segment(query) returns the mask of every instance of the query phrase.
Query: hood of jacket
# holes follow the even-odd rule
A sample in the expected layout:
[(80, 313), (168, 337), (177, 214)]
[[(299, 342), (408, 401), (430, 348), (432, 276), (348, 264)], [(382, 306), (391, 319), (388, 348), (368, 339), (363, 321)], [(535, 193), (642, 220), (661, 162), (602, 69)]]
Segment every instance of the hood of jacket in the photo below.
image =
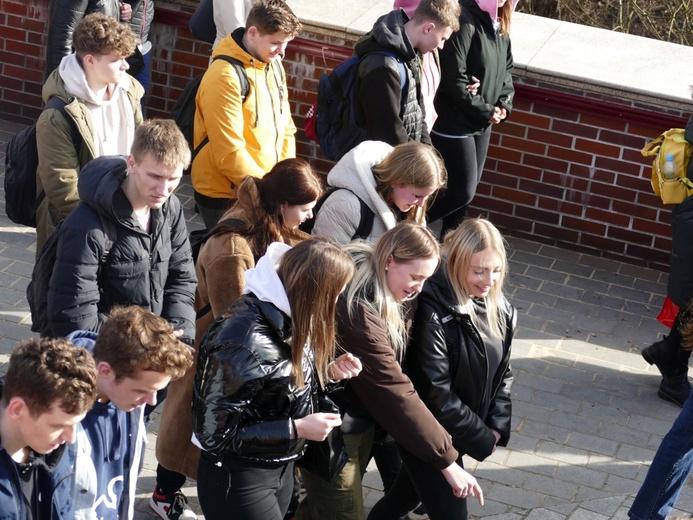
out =
[(285, 252), (292, 248), (291, 246), (278, 242), (273, 242), (268, 248), (266, 253), (258, 261), (255, 267), (246, 271), (244, 276), (245, 280), (244, 294), (253, 293), (261, 301), (270, 303), (286, 314), (287, 316), (291, 317), (291, 310), (288, 299), (283, 285), (277, 273), (277, 268), (279, 261)]
[(127, 224), (123, 217), (122, 206), (116, 207), (117, 202), (124, 203), (128, 199), (122, 191), (122, 197), (115, 196), (120, 189), (127, 175), (126, 156), (102, 156), (91, 161), (81, 170), (78, 180), (78, 191), (80, 199), (88, 204), (96, 211), (127, 227), (134, 227), (134, 221), (131, 206), (127, 212), (131, 222)]
[(364, 141), (347, 153), (332, 169), (328, 174), (327, 181), (330, 186), (349, 190), (363, 200), (385, 223), (387, 230), (396, 225), (396, 217), (392, 211), (376, 190), (376, 180), (372, 171), (373, 167), (383, 161), (392, 150), (392, 145), (379, 141)]
[(404, 24), (408, 22), (409, 18), (403, 9), (397, 9), (386, 14), (377, 19), (370, 32), (365, 35), (354, 47), (355, 53), (361, 56), (370, 52), (386, 49), (398, 54), (405, 61), (413, 60), (417, 56), (416, 51), (412, 45), (404, 29)]
[(78, 330), (67, 335), (66, 338), (67, 339), (77, 346), (85, 349), (89, 352), (92, 353), (98, 334), (92, 331)]
[(121, 89), (126, 91), (130, 88), (131, 80), (127, 74), (123, 74), (119, 79), (116, 87), (112, 89), (112, 96), (108, 101), (99, 100), (94, 92), (87, 83), (86, 75), (79, 63), (75, 52), (63, 58), (58, 68), (58, 72), (64, 83), (65, 89), (91, 106), (100, 106), (118, 104), (118, 99), (122, 94)]

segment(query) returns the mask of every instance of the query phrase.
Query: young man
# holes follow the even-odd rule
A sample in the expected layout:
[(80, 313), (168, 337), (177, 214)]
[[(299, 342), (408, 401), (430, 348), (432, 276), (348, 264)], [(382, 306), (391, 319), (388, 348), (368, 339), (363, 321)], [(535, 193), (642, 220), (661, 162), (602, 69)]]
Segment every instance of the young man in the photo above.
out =
[[(90, 162), (79, 179), (79, 196), (82, 201), (67, 218), (59, 230), (56, 259), (51, 278), (48, 299), (48, 310), (51, 333), (56, 336), (64, 336), (76, 330), (98, 331), (110, 310), (117, 305), (137, 305), (164, 318), (181, 334), (180, 339), (189, 345), (193, 343), (195, 331), (194, 293), (197, 281), (182, 206), (173, 192), (181, 180), (183, 170), (190, 162), (190, 151), (185, 138), (172, 120), (153, 120), (144, 123), (137, 128), (129, 157), (102, 157)], [(185, 507), (179, 490), (185, 481), (185, 476), (165, 470), (159, 465), (157, 482), (160, 491), (158, 505), (172, 518), (194, 518), (194, 513)]]
[(4, 381), (0, 382), (0, 507), (2, 518), (22, 520), (29, 518), (33, 520), (51, 519), (73, 520), (74, 510), (68, 476), (72, 473), (74, 462), (74, 451), (67, 451), (65, 444), (73, 444), (77, 426), (91, 407), (96, 395), (96, 369), (92, 356), (65, 339), (42, 338), (26, 340), (11, 355)]
[(74, 209), (79, 201), (77, 182), (80, 171), (90, 160), (104, 155), (129, 154), (136, 126), (143, 122), (140, 101), (144, 92), (140, 84), (126, 73), (128, 65), (124, 58), (133, 53), (136, 43), (135, 37), (129, 27), (104, 14), (95, 13), (84, 17), (75, 27), (72, 38), (75, 52), (64, 58), (57, 69), (50, 74), (43, 88), (43, 99), (46, 104), (54, 96), (64, 103), (64, 109), (48, 108), (41, 113), (36, 126), (39, 163), (37, 173), (37, 196), (45, 195), (37, 209), (37, 254), (56, 225)]
[(77, 519), (132, 519), (134, 515), (134, 503), (136, 496), (136, 483), (146, 441), (146, 427), (144, 421), (145, 405), (156, 406), (158, 392), (165, 388), (173, 378), (181, 377), (194, 361), (190, 348), (179, 340), (171, 325), (162, 318), (137, 306), (114, 308), (98, 334), (79, 330), (67, 336), (76, 344), (92, 351), (97, 367), (97, 401), (87, 414), (77, 433), (77, 454), (76, 471), (72, 488)]
[[(402, 9), (394, 10), (378, 19), (369, 33), (355, 45), (355, 53), (363, 58), (360, 63), (356, 83), (356, 121), (362, 128), (367, 129), (367, 139), (383, 141), (393, 146), (413, 140), (430, 144), (430, 138), (424, 119), (424, 103), (421, 95), (420, 80), (421, 75), (419, 56), (441, 48), (454, 31), (459, 30), (460, 2), (453, 0), (422, 0), (410, 19)], [(402, 63), (406, 77), (403, 86), (401, 72)]]
[(295, 126), (292, 119), (285, 73), (281, 62), (287, 43), (297, 35), (300, 29), (300, 22), (283, 0), (261, 0), (250, 10), (245, 28), (239, 28), (222, 40), (212, 53), (212, 57), (229, 56), (240, 61), (245, 69), (249, 87), (247, 98), (242, 100), (241, 81), (233, 65), (222, 59), (214, 59), (202, 80), (196, 98), (197, 107), (194, 124), (194, 140), (195, 148), (208, 139), (194, 159), (191, 172), (197, 206), (207, 228), (214, 226), (235, 195), (235, 189), (246, 176), (262, 177), (280, 160), (295, 157)]

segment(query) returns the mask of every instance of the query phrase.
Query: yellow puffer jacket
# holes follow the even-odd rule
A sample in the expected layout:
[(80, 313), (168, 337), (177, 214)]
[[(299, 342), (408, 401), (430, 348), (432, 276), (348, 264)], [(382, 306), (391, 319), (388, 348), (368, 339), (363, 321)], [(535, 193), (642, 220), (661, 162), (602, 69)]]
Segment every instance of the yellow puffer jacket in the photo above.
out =
[(243, 28), (222, 39), (211, 56), (226, 55), (238, 59), (245, 67), (249, 84), (249, 91), (246, 100), (242, 102), (239, 78), (233, 66), (224, 60), (214, 60), (203, 77), (196, 98), (196, 111), (194, 127), (194, 143), (196, 147), (208, 136), (210, 142), (202, 148), (192, 164), (192, 181), (195, 191), (207, 197), (223, 199), (235, 198), (235, 189), (246, 176), (262, 177), (280, 160), (295, 157), (295, 127), (288, 102), (286, 78), (280, 59), (269, 64), (252, 57), (240, 44)]

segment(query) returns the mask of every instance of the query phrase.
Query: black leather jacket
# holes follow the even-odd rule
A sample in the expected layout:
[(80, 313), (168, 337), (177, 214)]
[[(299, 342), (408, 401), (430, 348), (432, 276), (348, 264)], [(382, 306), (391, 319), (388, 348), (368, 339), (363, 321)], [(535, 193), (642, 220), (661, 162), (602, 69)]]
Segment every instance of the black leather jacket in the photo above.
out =
[(239, 299), (212, 323), (201, 343), (199, 353), (193, 396), (193, 431), (204, 449), (220, 458), (228, 456), (265, 465), (281, 465), (300, 458), (304, 452), (305, 439), (290, 439), (291, 418), (296, 420), (313, 412), (315, 403), (317, 383), (313, 378), (311, 349), (305, 348), (303, 368), (305, 377), (305, 387), (298, 388), (290, 382), (291, 366), (291, 350), (288, 343), (291, 335), (291, 319), (271, 303), (261, 301), (251, 293)]
[[(510, 367), (510, 349), (516, 323), (515, 309), (506, 300), (503, 311), (506, 327), (501, 363), (492, 385), (494, 395), (486, 395), (486, 380), (489, 370), (484, 342), (468, 315), (460, 312), (447, 279), (445, 267), (441, 267), (435, 275), (428, 280), (418, 299), (418, 305), (407, 353), (406, 367), (415, 388), (436, 418), (452, 437), (455, 448), (462, 454), (466, 454), (480, 461), (489, 456), (493, 451), (495, 439), (490, 429), (498, 431), (501, 435), (498, 445), (506, 446), (510, 436), (512, 375)], [(479, 417), (478, 412), (484, 409), (489, 409), (485, 417)]]

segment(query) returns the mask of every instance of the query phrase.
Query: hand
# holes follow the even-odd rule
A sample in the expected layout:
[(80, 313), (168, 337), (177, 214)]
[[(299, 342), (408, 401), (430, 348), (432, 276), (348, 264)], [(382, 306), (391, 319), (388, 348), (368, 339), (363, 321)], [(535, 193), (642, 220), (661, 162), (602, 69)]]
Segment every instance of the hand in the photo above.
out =
[(473, 96), (477, 95), (479, 87), (480, 87), (480, 83), (479, 79), (474, 76), (471, 76), (470, 81), (471, 79), (471, 83), (467, 84), (466, 89), (469, 93)]
[(130, 3), (120, 2), (120, 22), (129, 22), (132, 17), (132, 7)]
[(498, 124), (503, 118), (502, 114), (502, 110), (505, 110), (498, 107), (494, 107), (494, 113), (488, 121), (488, 123), (493, 124)]
[(329, 364), (328, 369), (328, 377), (333, 381), (340, 381), (344, 379), (349, 379), (358, 376), (362, 369), (362, 365), (359, 359), (350, 353), (345, 353)]
[(445, 469), (441, 470), (445, 478), (451, 487), (454, 495), (459, 498), (466, 498), (470, 496), (476, 496), (480, 506), (484, 505), (483, 491), (474, 477), (463, 469), (457, 463), (453, 463)]
[[(178, 329), (173, 331), (173, 334), (178, 338), (182, 337), (184, 332), (182, 329)], [(195, 354), (196, 350), (194, 347), (182, 341), (180, 342), (185, 345), (190, 350), (191, 354)]]
[(341, 418), (339, 414), (327, 413), (314, 413), (299, 419), (295, 420), (296, 432), (297, 437), (315, 441), (323, 441), (332, 429), (341, 425)]
[(501, 434), (497, 431), (493, 429), (490, 429), (491, 433), (494, 435), (495, 439), (493, 451), (494, 453), (495, 451), (501, 436)]
[(506, 109), (501, 107), (500, 109), (501, 111), (501, 120), (503, 120), (507, 118), (507, 111)]

